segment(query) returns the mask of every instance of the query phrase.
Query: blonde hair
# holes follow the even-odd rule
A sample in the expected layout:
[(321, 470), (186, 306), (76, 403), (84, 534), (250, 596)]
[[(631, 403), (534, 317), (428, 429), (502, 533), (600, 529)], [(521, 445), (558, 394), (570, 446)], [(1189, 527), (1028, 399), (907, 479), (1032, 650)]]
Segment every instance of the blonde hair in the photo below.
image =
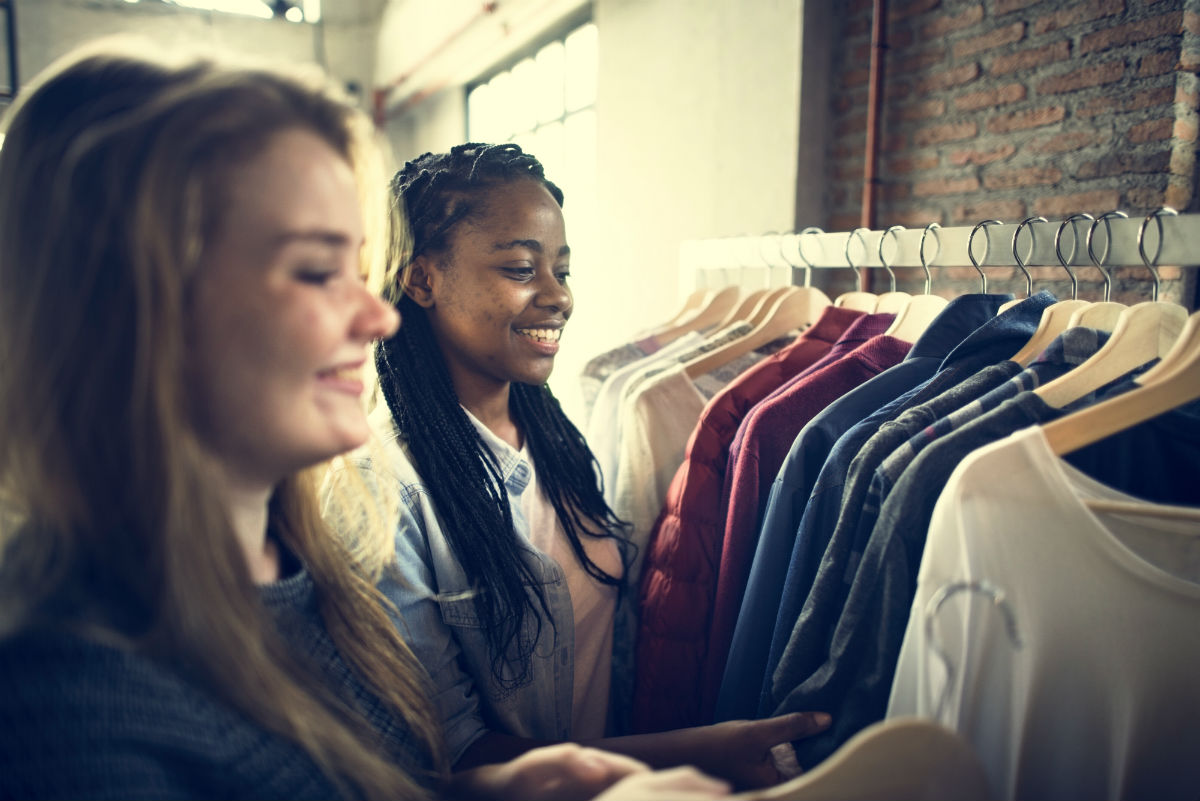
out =
[[(358, 173), (369, 247), (364, 250), (364, 272), (382, 284), (386, 241), (385, 169), (370, 121), (321, 79), (193, 57), (151, 56), (107, 43), (58, 62), (23, 92), (9, 112), (0, 162), (0, 535), (0, 637), (50, 618), (143, 652), (192, 678), (259, 724), (299, 744), (343, 791), (368, 797), (418, 798), (427, 795), (420, 783), (388, 760), (363, 716), (341, 704), (319, 678), (294, 664), (259, 599), (212, 481), (212, 465), (194, 430), (185, 367), (189, 291), (209, 237), (221, 222), (225, 178), (282, 131), (299, 128), (317, 133)], [(446, 770), (444, 747), (423, 671), (384, 611), (383, 599), (320, 520), (314, 469), (289, 477), (275, 490), (270, 512), (271, 527), (312, 572), (327, 630), (354, 673), (409, 727), (438, 770)]]

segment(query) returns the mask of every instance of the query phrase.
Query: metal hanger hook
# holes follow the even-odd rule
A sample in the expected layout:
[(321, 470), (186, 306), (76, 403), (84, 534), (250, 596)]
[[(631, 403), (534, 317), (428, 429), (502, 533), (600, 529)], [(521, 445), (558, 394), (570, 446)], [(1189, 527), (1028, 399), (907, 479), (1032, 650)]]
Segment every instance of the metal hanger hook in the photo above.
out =
[(979, 274), (981, 279), (981, 292), (987, 294), (987, 277), (980, 265), (980, 261), (975, 259), (973, 248), (973, 242), (976, 234), (981, 228), (984, 230), (985, 244), (985, 248), (983, 260), (986, 261), (988, 252), (990, 251), (990, 238), (986, 230), (988, 225), (1002, 225), (1002, 221), (995, 219), (988, 219), (980, 222), (973, 227), (968, 239), (968, 256), (973, 266)]
[(881, 264), (885, 270), (889, 273), (890, 281), (890, 292), (896, 292), (896, 277), (894, 271), (884, 256), (884, 245), (889, 236), (897, 237), (897, 232), (906, 229), (901, 225), (895, 225), (886, 229), (881, 236), (879, 245), (878, 254)]
[[(1076, 256), (1079, 241), (1074, 222), (1078, 219), (1086, 219), (1094, 223), (1095, 217), (1085, 212), (1074, 214), (1064, 220), (1057, 229), (1054, 242), (1056, 256), (1063, 267), (1067, 272), (1070, 278), (1072, 287), (1071, 294), (1072, 300), (1078, 300), (1078, 279), (1076, 273), (1072, 270), (1070, 263)], [(1071, 257), (1064, 258), (1061, 248), (1061, 238), (1063, 231), (1069, 223), (1073, 234)]]
[[(1108, 303), (1111, 298), (1111, 288), (1112, 282), (1111, 275), (1104, 265), (1109, 253), (1111, 244), (1111, 225), (1108, 220), (1115, 217), (1128, 218), (1128, 214), (1120, 210), (1113, 210), (1100, 215), (1089, 228), (1086, 238), (1087, 251), (1090, 259), (1101, 273), (1104, 280), (1104, 289), (1103, 300)], [(1093, 238), (1097, 225), (1104, 222), (1106, 234), (1105, 248), (1102, 257), (1097, 258), (1093, 246)]]
[(856, 289), (859, 291), (864, 291), (863, 280), (863, 275), (860, 267), (854, 264), (850, 258), (850, 244), (856, 238), (861, 242), (864, 250), (864, 254), (868, 253), (864, 233), (870, 233), (870, 228), (861, 227), (853, 230), (847, 239), (844, 255), (846, 262), (854, 271), (856, 275)]
[[(1165, 215), (1170, 216), (1177, 216), (1178, 212), (1171, 207), (1163, 206), (1150, 213), (1143, 221), (1138, 231), (1137, 238), (1138, 250), (1144, 264), (1151, 273), (1153, 280), (1152, 300), (1157, 302), (1160, 288), (1160, 279), (1156, 267), (1157, 262), (1162, 249), (1163, 231), (1161, 217)], [(1158, 242), (1154, 257), (1151, 261), (1147, 256), (1144, 247), (1144, 233), (1147, 225), (1152, 218), (1156, 222), (1158, 233)]]
[[(1025, 276), (1027, 289), (1027, 297), (1032, 296), (1032, 277), (1026, 266), (1027, 262), (1021, 258), (1018, 252), (1018, 239), (1021, 232), (1025, 227), (1035, 222), (1047, 222), (1046, 217), (1035, 216), (1024, 219), (1017, 227), (1012, 238), (1012, 253), (1018, 267)], [(1029, 259), (1033, 255), (1036, 239), (1031, 227), (1030, 234), (1031, 239), (1029, 253)]]
[[(940, 239), (940, 235), (936, 233), (936, 229), (941, 228), (938, 223), (934, 222), (927, 225), (924, 230), (920, 241), (919, 252), (920, 261), (925, 274), (925, 289), (924, 294), (928, 295), (931, 294), (931, 289), (932, 279), (929, 267), (930, 262), (936, 259), (940, 253), (941, 244)], [(924, 246), (926, 238), (932, 232), (934, 232), (934, 239), (937, 245), (937, 249), (931, 259), (926, 259)]]
[(942, 645), (935, 629), (935, 620), (943, 604), (956, 593), (965, 592), (977, 593), (987, 597), (1002, 616), (1006, 632), (1014, 649), (1019, 649), (1024, 646), (1016, 624), (1015, 615), (1004, 592), (987, 581), (977, 580), (964, 580), (943, 585), (932, 595), (926, 605), (924, 613), (925, 634), (930, 649), (942, 663), (946, 673), (944, 688), (939, 697), (934, 716), (935, 720), (941, 719), (943, 710), (955, 678), (955, 667), (945, 649)]
[(820, 227), (810, 226), (801, 230), (798, 235), (797, 242), (797, 248), (798, 256), (804, 264), (805, 278), (803, 286), (807, 287), (811, 285), (811, 277), (814, 264), (805, 256), (803, 249), (804, 236), (821, 234), (825, 233)]

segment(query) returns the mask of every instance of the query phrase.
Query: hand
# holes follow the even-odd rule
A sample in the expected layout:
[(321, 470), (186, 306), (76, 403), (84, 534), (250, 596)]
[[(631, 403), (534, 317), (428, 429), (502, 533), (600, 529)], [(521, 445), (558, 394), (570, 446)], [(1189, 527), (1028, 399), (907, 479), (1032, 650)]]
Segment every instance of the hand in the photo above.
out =
[(700, 801), (727, 796), (731, 788), (726, 782), (711, 778), (691, 767), (680, 767), (659, 771), (634, 773), (620, 780), (600, 795), (595, 797), (594, 801), (645, 801), (650, 798), (656, 801)]
[[(562, 743), (533, 749), (507, 762), (483, 766), (455, 773), (445, 791), (448, 797), (476, 801), (585, 801), (612, 787), (615, 792), (620, 785), (619, 780), (631, 775), (650, 775), (648, 766), (633, 758), (571, 743)], [(609, 801), (636, 798), (632, 795), (607, 795), (603, 797)]]
[(691, 756), (691, 762), (707, 773), (729, 780), (738, 789), (756, 789), (778, 783), (791, 777), (780, 772), (772, 753), (772, 747), (819, 733), (828, 727), (831, 719), (827, 713), (798, 712), (761, 720), (739, 720), (679, 731), (680, 735), (695, 738), (688, 746)]

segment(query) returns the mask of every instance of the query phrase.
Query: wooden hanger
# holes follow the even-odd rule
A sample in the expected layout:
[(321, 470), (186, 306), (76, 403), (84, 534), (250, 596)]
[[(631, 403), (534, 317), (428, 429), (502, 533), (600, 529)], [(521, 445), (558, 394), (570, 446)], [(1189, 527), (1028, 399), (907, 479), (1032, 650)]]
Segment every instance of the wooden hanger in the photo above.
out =
[(739, 301), (742, 291), (736, 284), (718, 289), (699, 310), (696, 314), (659, 332), (654, 334), (660, 345), (665, 345), (688, 333), (712, 326), (721, 321)]
[(1128, 307), (1124, 304), (1109, 301), (1091, 302), (1090, 304), (1073, 312), (1068, 321), (1067, 327), (1083, 326), (1110, 333), (1114, 330), (1119, 317)]
[(829, 305), (829, 299), (821, 290), (810, 287), (788, 287), (786, 293), (775, 301), (762, 321), (743, 337), (696, 358), (685, 365), (686, 374), (693, 379), (712, 371), (753, 350), (814, 322), (825, 307)]
[(737, 304), (716, 326), (716, 330), (720, 330), (735, 322), (744, 320), (749, 321), (767, 296), (774, 294), (778, 295), (784, 288), (774, 290), (766, 289), (754, 290), (745, 295)]
[(857, 733), (820, 765), (798, 777), (765, 789), (735, 794), (729, 798), (739, 801), (916, 801), (935, 799), (966, 801), (981, 801), (991, 798), (983, 768), (978, 756), (962, 736), (925, 718), (904, 717), (878, 722)]
[(1077, 411), (1043, 425), (1043, 433), (1052, 451), (1061, 456), (1091, 444), (1200, 397), (1200, 312), (1194, 312), (1187, 319), (1175, 342), (1157, 365), (1135, 379), (1136, 387), (1120, 395)]
[(1026, 367), (1069, 326), (1073, 314), (1092, 305), (1087, 301), (1073, 299), (1056, 302), (1044, 309), (1037, 328), (1032, 336), (1010, 360)]
[(1131, 306), (1121, 313), (1109, 339), (1095, 354), (1065, 374), (1033, 391), (1053, 408), (1062, 408), (1154, 359), (1163, 357), (1177, 340), (1187, 317), (1186, 309), (1176, 304), (1154, 301), (1148, 301)]
[(659, 325), (657, 329), (665, 329), (684, 321), (688, 319), (706, 305), (712, 298), (716, 291), (710, 288), (701, 288), (693, 291), (685, 300), (681, 308), (670, 318)]
[[(1085, 408), (1043, 425), (1042, 432), (1050, 449), (1061, 457), (1200, 398), (1200, 312), (1194, 312), (1188, 318), (1174, 345), (1157, 365), (1135, 379), (1136, 387), (1118, 396)], [(1096, 499), (1088, 499), (1084, 503), (1094, 511), (1200, 522), (1200, 508)]]

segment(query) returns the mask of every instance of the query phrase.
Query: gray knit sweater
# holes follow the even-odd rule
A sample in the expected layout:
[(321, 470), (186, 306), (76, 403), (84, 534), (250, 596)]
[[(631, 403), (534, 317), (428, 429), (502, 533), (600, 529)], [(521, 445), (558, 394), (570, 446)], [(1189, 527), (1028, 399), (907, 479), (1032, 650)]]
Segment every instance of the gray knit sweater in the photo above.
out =
[[(289, 741), (267, 731), (174, 672), (142, 656), (57, 631), (31, 631), (0, 643), (0, 798), (236, 798), (327, 799), (339, 797), (336, 788), (305, 752)], [(315, 586), (304, 570), (263, 589), (263, 598), (298, 656), (312, 658), (334, 687), (362, 707), (389, 752), (418, 779), (430, 784), (428, 760), (416, 748), (407, 725), (390, 715), (352, 674), (335, 649), (318, 612)]]

